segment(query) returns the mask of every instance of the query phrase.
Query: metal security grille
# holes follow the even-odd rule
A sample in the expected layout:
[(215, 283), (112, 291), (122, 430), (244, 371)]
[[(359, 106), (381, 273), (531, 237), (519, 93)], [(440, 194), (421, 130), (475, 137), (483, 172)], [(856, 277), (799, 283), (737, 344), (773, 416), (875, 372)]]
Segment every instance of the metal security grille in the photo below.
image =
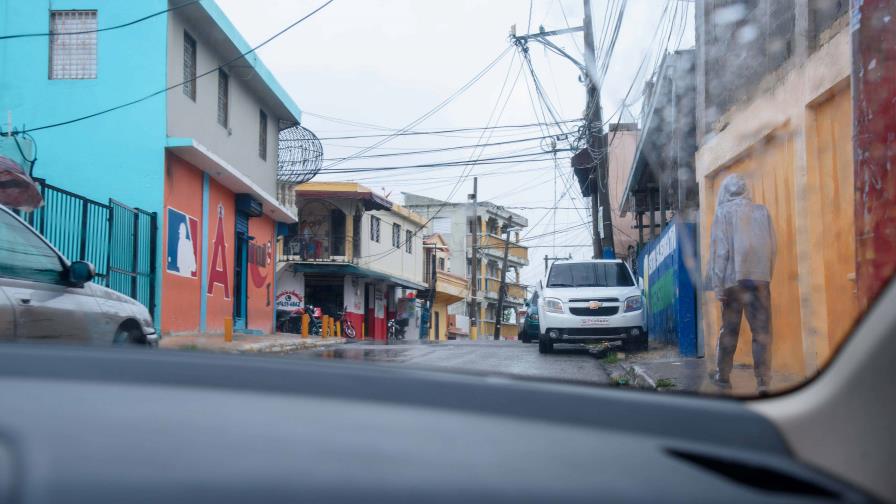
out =
[(375, 216), (371, 216), (370, 225), (370, 237), (372, 241), (379, 243), (380, 241), (380, 219)]
[(229, 77), (227, 73), (222, 70), (219, 70), (218, 75), (218, 92), (217, 115), (217, 120), (220, 125), (224, 127), (228, 127), (228, 112), (229, 90)]
[(185, 95), (195, 101), (196, 97), (196, 41), (188, 33), (184, 32), (184, 50), (183, 73), (183, 91)]
[(401, 234), (401, 228), (399, 224), (393, 224), (392, 228), (392, 245), (396, 248), (400, 248)]
[(153, 313), (155, 306), (156, 245), (157, 214), (128, 206), (110, 198), (108, 205), (48, 184), (44, 180), (35, 179), (44, 198), (44, 206), (30, 212), (20, 214), (24, 219), (70, 260), (85, 260), (93, 264), (96, 271), (95, 282), (113, 289), (142, 303)]
[(97, 10), (72, 10), (70, 11), (51, 11), (50, 15), (49, 74), (49, 79), (95, 79), (97, 75)]

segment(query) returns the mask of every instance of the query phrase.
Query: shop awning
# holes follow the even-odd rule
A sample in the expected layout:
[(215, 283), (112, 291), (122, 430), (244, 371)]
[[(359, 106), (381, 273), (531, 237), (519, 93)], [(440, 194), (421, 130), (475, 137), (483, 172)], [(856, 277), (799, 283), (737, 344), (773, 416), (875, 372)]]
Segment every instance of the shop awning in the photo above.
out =
[(352, 276), (375, 279), (390, 282), (405, 288), (418, 290), (427, 289), (426, 285), (403, 278), (347, 263), (329, 263), (307, 262), (292, 262), (289, 267), (295, 272), (299, 272), (320, 275), (345, 276)]

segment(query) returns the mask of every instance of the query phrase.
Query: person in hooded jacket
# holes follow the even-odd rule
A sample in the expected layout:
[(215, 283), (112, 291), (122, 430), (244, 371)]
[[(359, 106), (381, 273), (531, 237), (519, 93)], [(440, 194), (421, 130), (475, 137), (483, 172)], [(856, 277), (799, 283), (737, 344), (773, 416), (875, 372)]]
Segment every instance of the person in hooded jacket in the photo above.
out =
[(719, 194), (710, 236), (710, 282), (722, 307), (722, 323), (716, 351), (717, 369), (709, 376), (716, 385), (726, 388), (730, 387), (730, 377), (743, 314), (745, 313), (752, 333), (752, 352), (757, 388), (760, 393), (767, 392), (771, 378), (771, 349), (772, 343), (770, 282), (772, 277), (776, 253), (776, 236), (768, 209), (763, 205), (752, 202), (746, 182), (742, 176), (733, 173), (724, 179)]

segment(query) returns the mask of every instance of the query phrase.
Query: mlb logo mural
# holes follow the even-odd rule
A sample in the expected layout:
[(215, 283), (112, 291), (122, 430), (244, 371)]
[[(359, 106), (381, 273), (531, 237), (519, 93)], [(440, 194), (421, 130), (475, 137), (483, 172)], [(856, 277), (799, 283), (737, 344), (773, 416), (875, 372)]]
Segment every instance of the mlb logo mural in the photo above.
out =
[(197, 268), (198, 246), (198, 220), (184, 213), (169, 207), (167, 211), (167, 235), (166, 270), (170, 273), (189, 278), (198, 278)]

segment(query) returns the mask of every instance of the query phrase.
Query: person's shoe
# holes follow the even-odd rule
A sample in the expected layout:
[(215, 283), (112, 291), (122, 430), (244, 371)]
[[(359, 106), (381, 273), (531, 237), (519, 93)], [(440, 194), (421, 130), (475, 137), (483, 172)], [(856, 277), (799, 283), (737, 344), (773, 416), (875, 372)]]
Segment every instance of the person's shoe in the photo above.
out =
[(720, 373), (716, 371), (717, 372), (709, 372), (709, 379), (716, 387), (724, 389), (730, 389), (731, 387), (730, 379), (721, 377)]
[(765, 396), (769, 395), (769, 388), (770, 384), (769, 379), (757, 378), (757, 393), (761, 396)]

